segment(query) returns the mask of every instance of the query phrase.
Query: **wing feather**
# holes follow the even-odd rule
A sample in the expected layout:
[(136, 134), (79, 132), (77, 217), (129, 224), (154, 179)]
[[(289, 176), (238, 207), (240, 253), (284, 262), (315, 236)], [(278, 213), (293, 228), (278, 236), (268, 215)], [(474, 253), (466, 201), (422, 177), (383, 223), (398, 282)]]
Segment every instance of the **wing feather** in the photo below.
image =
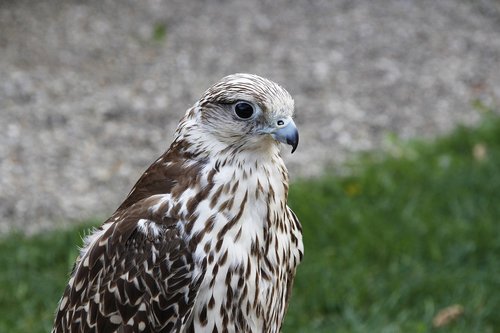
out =
[[(204, 273), (204, 267), (199, 267), (188, 249), (188, 245), (180, 233), (173, 219), (165, 219), (161, 221), (151, 221), (156, 227), (154, 234), (138, 228), (138, 221), (142, 218), (135, 207), (127, 213), (120, 212), (120, 218), (109, 226), (98, 239), (90, 244), (88, 249), (78, 261), (73, 273), (73, 277), (64, 294), (58, 312), (53, 332), (72, 332), (93, 331), (97, 332), (130, 331), (178, 332), (189, 320), (191, 309)], [(171, 224), (161, 224), (166, 220)]]

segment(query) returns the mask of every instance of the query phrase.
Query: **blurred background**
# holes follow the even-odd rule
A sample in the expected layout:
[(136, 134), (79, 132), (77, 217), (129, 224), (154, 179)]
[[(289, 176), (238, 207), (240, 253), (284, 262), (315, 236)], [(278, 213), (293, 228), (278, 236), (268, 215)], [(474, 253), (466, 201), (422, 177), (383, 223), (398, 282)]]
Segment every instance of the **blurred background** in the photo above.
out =
[(0, 231), (16, 228), (34, 230), (95, 217), (107, 217), (116, 208), (145, 168), (168, 147), (178, 120), (209, 86), (224, 76), (236, 72), (251, 72), (270, 78), (286, 87), (296, 99), (296, 116), (301, 136), (300, 149), (291, 157), (285, 153), (293, 179), (320, 175), (326, 166), (337, 165), (353, 152), (381, 147), (388, 132), (404, 138), (428, 137), (451, 130), (457, 123), (473, 124), (480, 118), (471, 103), (478, 98), (488, 105), (500, 99), (500, 3), (496, 0), (469, 0), (297, 1), (76, 1), (3, 1), (0, 5)]
[(0, 0), (0, 332), (47, 332), (50, 328), (54, 312), (87, 226), (99, 224), (116, 209), (143, 171), (168, 147), (179, 119), (209, 86), (228, 74), (245, 71), (267, 77), (283, 85), (294, 96), (301, 141), (295, 155), (283, 152), (292, 177), (290, 204), (303, 223), (306, 254), (299, 270), (284, 332), (500, 332), (500, 120), (500, 0), (190, 1), (112, 0)]

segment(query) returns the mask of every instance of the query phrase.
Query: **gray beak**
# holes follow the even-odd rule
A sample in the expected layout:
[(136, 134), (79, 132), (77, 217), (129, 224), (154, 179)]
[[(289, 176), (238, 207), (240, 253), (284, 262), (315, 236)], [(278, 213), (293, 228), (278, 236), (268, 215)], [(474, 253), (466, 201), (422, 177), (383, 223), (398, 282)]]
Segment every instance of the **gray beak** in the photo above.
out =
[(299, 141), (299, 134), (296, 126), (293, 120), (291, 118), (288, 123), (284, 127), (279, 127), (274, 131), (271, 134), (274, 139), (280, 142), (288, 144), (292, 146), (291, 154), (295, 151), (298, 145)]

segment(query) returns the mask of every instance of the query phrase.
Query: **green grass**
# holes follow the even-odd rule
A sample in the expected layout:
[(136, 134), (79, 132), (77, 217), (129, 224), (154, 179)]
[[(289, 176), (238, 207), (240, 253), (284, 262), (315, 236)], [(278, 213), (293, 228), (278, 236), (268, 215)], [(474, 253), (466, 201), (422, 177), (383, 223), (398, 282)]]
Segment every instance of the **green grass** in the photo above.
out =
[(68, 279), (68, 275), (78, 252), (78, 248), (82, 243), (83, 227), (80, 228), (29, 237), (17, 233), (11, 234), (0, 241), (0, 332), (49, 332), (50, 330), (58, 300)]
[(167, 32), (167, 28), (165, 24), (163, 23), (158, 23), (154, 25), (154, 27), (152, 35), (152, 39), (155, 41), (160, 42), (164, 40), (165, 40)]
[[(487, 120), (476, 129), (459, 128), (451, 135), (430, 143), (415, 142), (405, 143), (393, 142), (387, 153), (375, 152), (360, 157), (348, 165), (349, 175), (339, 176), (332, 173), (316, 180), (295, 182), (291, 188), (290, 203), (302, 221), (306, 251), (304, 260), (299, 269), (291, 303), (283, 332), (500, 332), (500, 120), (490, 115)], [(0, 332), (49, 332), (56, 305), (65, 285), (84, 227), (31, 237), (14, 234), (0, 240)], [(438, 311), (453, 304), (464, 306), (464, 314), (444, 328), (433, 328), (432, 321)]]
[[(290, 205), (295, 209), (303, 224), (306, 249), (305, 259), (300, 268), (284, 332), (500, 332), (500, 120), (490, 115), (479, 128), (473, 130), (461, 127), (449, 136), (431, 143), (394, 144), (389, 154), (370, 153), (352, 164), (353, 174), (344, 177), (328, 176), (314, 181), (295, 183), (291, 190)], [(464, 307), (464, 315), (446, 327), (433, 328), (432, 319), (439, 310), (457, 303)]]

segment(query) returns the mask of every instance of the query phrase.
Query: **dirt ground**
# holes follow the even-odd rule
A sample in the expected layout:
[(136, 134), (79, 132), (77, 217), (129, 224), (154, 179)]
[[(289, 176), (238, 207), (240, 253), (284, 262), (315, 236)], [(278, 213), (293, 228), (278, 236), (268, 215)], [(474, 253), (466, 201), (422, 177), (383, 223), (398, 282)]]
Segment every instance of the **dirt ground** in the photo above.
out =
[(459, 123), (472, 124), (481, 116), (471, 103), (477, 99), (487, 105), (500, 105), (500, 0), (464, 0), (296, 1), (161, 1), (157, 0), (127, 1), (55, 1), (2, 0), (0, 8), (0, 233), (17, 227), (28, 232), (63, 225), (91, 217), (105, 218), (111, 214), (147, 166), (168, 147), (175, 127), (186, 109), (193, 104), (207, 87), (225, 75), (236, 72), (252, 72), (279, 82), (294, 95), (301, 142), (295, 155), (284, 152), (293, 179), (316, 175), (337, 165), (357, 151), (382, 147), (389, 132), (403, 138), (435, 136), (447, 131)]

